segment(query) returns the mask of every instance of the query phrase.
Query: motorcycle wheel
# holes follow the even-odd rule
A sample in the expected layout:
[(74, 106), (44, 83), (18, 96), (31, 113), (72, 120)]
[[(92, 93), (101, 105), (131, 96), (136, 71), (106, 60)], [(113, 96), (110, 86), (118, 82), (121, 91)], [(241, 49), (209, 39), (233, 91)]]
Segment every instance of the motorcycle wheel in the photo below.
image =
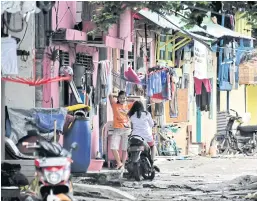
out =
[(144, 171), (142, 174), (143, 178), (147, 180), (153, 180), (155, 177), (155, 170), (151, 170), (153, 171), (149, 174), (151, 175), (145, 173)]
[(141, 170), (140, 163), (134, 163), (133, 167), (134, 171), (134, 177), (136, 181), (140, 181), (141, 179)]
[[(244, 150), (244, 153), (248, 156), (254, 156), (257, 152), (257, 146), (253, 147), (255, 148), (249, 149)], [(257, 142), (256, 143), (257, 145)]]
[(227, 155), (229, 153), (230, 147), (227, 139), (225, 138), (220, 141), (218, 138), (218, 136), (214, 136), (212, 140), (211, 141), (210, 146), (213, 146), (216, 142), (217, 146), (217, 154), (220, 155)]

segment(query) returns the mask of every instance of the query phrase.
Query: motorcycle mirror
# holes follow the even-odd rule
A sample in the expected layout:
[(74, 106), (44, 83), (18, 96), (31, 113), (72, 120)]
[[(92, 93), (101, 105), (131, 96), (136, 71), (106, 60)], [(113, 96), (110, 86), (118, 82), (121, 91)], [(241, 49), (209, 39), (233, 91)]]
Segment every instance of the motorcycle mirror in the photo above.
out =
[(78, 148), (78, 144), (75, 142), (74, 141), (71, 145), (71, 149), (76, 150)]

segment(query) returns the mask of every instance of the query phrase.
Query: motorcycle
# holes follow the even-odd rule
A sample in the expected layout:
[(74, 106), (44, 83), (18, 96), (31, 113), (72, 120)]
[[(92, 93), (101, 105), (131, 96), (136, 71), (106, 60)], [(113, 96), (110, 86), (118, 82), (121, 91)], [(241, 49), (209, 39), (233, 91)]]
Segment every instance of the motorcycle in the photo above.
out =
[(221, 135), (219, 134), (215, 135), (211, 142), (211, 146), (213, 145), (214, 141), (218, 142), (218, 144), (217, 149), (219, 154), (227, 154), (230, 152), (234, 153), (237, 152), (243, 153), (247, 155), (248, 156), (254, 156), (257, 150), (257, 140), (256, 136), (257, 132), (257, 125), (251, 126), (243, 126), (241, 125), (245, 122), (242, 121), (242, 117), (240, 117), (236, 111), (231, 109), (231, 111), (235, 113), (235, 115), (231, 115), (231, 113), (228, 117), (228, 121), (225, 132), (225, 135)]
[(149, 145), (144, 140), (141, 136), (133, 135), (129, 137), (128, 144), (128, 160), (126, 164), (126, 169), (127, 169), (130, 176), (135, 178), (136, 182), (141, 180), (141, 176), (145, 179), (153, 180), (155, 176), (155, 170), (159, 171), (158, 170), (158, 168), (153, 165), (153, 161), (151, 157), (151, 149)]
[(73, 143), (69, 152), (58, 143), (45, 141), (46, 140), (42, 140), (35, 143), (28, 143), (24, 142), (23, 145), (30, 149), (35, 149), (35, 154), (36, 152), (38, 158), (35, 159), (36, 176), (29, 188), (29, 192), (25, 192), (27, 197), (25, 200), (34, 200), (53, 201), (53, 200), (57, 201), (62, 200), (69, 201), (73, 200), (73, 189), (71, 179), (71, 168), (72, 158), (71, 160), (73, 150), (77, 149), (77, 143)]

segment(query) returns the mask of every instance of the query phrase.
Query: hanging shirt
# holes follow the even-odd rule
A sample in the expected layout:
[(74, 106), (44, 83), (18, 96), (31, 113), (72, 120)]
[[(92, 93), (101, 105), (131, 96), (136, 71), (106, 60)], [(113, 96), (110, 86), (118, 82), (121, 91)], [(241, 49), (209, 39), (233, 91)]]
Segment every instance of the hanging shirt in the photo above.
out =
[(17, 75), (18, 73), (17, 54), (17, 44), (15, 39), (7, 37), (8, 38), (1, 38), (1, 70), (4, 75)]
[(149, 75), (148, 80), (147, 89), (147, 93), (150, 98), (153, 94), (153, 84), (154, 86), (153, 79), (154, 81), (153, 75)]
[(154, 88), (153, 93), (155, 94), (163, 92), (162, 91), (162, 86), (161, 75), (161, 71), (159, 72), (154, 73)]
[(136, 135), (140, 136), (145, 139), (144, 140), (148, 142), (152, 142), (153, 140), (152, 132), (152, 128), (154, 125), (154, 123), (150, 113), (148, 112), (141, 112), (141, 116), (139, 119), (137, 116), (137, 111), (135, 114), (131, 116), (132, 130), (132, 135)]

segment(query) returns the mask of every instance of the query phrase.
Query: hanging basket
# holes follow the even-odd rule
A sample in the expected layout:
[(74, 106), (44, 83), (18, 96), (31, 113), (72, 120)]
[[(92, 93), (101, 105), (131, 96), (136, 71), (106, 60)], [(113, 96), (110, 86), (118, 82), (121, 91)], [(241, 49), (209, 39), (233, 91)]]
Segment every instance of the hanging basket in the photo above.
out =
[(4, 81), (12, 82), (16, 83), (25, 84), (31, 86), (38, 86), (54, 82), (66, 81), (71, 80), (71, 77), (69, 76), (61, 77), (47, 78), (39, 78), (35, 79), (29, 78), (23, 78), (16, 76), (18, 77), (2, 77), (1, 79)]

